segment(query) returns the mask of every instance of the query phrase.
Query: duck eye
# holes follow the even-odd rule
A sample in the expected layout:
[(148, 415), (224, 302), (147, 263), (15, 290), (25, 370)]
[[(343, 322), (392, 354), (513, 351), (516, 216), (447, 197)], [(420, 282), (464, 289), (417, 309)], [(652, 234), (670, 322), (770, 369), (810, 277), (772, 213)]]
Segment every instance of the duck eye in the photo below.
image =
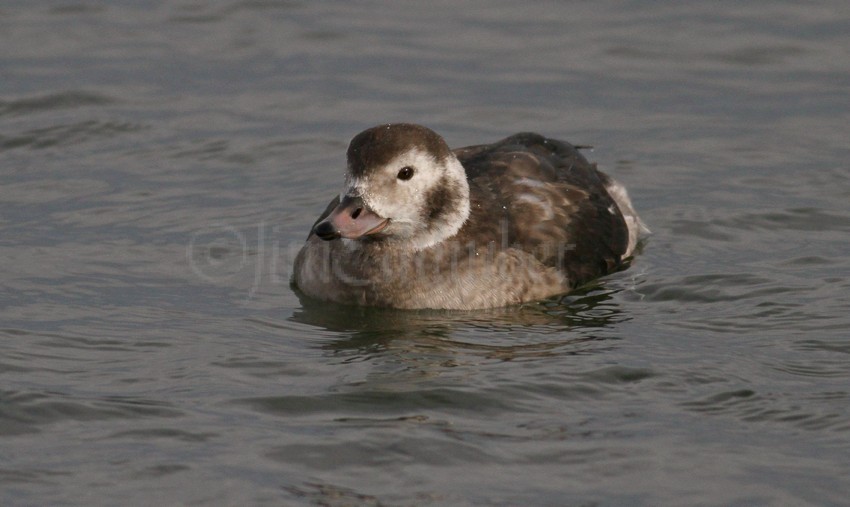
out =
[(414, 168), (410, 166), (406, 166), (399, 170), (397, 177), (401, 180), (407, 180), (411, 179), (414, 173)]

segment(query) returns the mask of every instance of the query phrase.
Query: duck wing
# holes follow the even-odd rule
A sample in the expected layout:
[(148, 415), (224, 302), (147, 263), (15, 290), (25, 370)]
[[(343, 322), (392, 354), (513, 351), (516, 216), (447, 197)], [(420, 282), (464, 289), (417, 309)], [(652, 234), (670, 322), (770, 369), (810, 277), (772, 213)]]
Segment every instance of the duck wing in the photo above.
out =
[(470, 235), (474, 238), (498, 238), (504, 246), (512, 246), (530, 253), (543, 263), (561, 269), (574, 287), (620, 268), (628, 243), (628, 230), (620, 210), (605, 188), (612, 181), (569, 143), (546, 138), (536, 133), (519, 133), (492, 144), (456, 149), (455, 153), (466, 169), (471, 191)]

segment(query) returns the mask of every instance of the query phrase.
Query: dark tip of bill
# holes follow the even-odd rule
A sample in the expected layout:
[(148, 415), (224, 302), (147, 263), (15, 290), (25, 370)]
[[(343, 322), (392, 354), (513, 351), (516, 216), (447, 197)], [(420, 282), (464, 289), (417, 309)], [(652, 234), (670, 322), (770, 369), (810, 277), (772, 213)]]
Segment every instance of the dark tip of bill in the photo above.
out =
[(315, 226), (313, 231), (320, 239), (328, 241), (331, 240), (338, 239), (340, 236), (339, 232), (335, 230), (332, 224), (326, 221), (323, 221)]

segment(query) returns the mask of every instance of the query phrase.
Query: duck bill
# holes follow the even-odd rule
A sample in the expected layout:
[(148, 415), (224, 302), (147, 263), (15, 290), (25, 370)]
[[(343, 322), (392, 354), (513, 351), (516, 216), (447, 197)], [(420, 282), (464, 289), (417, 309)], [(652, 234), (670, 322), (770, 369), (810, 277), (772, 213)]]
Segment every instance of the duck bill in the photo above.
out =
[(369, 209), (360, 197), (345, 196), (326, 218), (315, 225), (313, 231), (318, 237), (324, 240), (331, 240), (341, 238), (356, 239), (381, 232), (389, 223), (389, 219), (382, 218)]

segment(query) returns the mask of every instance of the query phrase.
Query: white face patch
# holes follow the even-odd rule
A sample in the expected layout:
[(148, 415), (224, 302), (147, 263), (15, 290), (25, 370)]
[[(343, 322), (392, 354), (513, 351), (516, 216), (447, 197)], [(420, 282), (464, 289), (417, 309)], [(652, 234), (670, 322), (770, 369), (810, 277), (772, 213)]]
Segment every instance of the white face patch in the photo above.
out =
[[(383, 167), (371, 169), (365, 176), (357, 178), (347, 175), (345, 194), (360, 196), (368, 208), (380, 216), (391, 220), (385, 232), (401, 239), (407, 239), (416, 251), (430, 246), (456, 233), (469, 216), (469, 191), (465, 171), (459, 161), (452, 154), (442, 162), (428, 152), (413, 148), (394, 158)], [(447, 210), (438, 223), (427, 223), (428, 198), (442, 185), (451, 185), (460, 192), (460, 209)], [(413, 176), (406, 180), (398, 178), (399, 171), (406, 167), (413, 168)]]
[[(379, 215), (390, 218), (397, 223), (409, 223), (418, 222), (420, 218), (419, 210), (427, 192), (438, 185), (445, 172), (445, 167), (429, 154), (418, 149), (411, 149), (395, 158), (380, 170), (370, 173), (367, 180), (360, 182), (359, 188), (367, 205)], [(398, 179), (399, 171), (407, 166), (413, 168), (414, 174), (409, 180)]]

